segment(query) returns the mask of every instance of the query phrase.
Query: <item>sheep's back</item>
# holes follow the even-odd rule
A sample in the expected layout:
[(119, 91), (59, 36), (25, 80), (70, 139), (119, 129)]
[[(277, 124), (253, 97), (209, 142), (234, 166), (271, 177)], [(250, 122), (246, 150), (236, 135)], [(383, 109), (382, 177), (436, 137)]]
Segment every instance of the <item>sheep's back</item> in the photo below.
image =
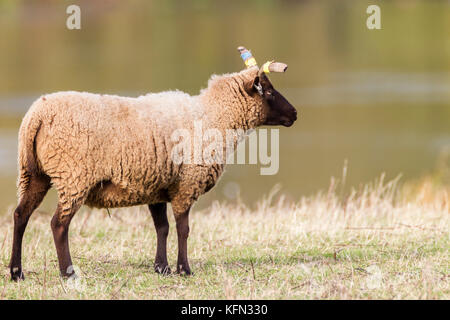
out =
[[(41, 119), (42, 125), (36, 139), (36, 152), (42, 170), (51, 177), (52, 182), (61, 194), (83, 194), (87, 189), (97, 194), (98, 207), (103, 199), (115, 198), (117, 203), (109, 206), (125, 206), (127, 201), (139, 202), (139, 197), (148, 202), (150, 194), (158, 194), (176, 179), (177, 167), (170, 161), (170, 132), (164, 119), (167, 116), (161, 108), (153, 107), (144, 99), (73, 92), (61, 92), (42, 97), (33, 109), (33, 113)], [(99, 186), (111, 185), (101, 193)]]

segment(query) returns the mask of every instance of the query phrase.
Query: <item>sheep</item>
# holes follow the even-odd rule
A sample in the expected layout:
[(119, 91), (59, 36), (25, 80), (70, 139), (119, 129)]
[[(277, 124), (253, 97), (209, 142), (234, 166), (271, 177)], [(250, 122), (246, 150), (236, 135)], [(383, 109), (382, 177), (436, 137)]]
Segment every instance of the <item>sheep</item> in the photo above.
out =
[(177, 273), (189, 275), (191, 271), (187, 257), (188, 220), (190, 208), (197, 199), (215, 185), (224, 170), (224, 164), (175, 163), (170, 155), (175, 143), (170, 135), (175, 129), (183, 128), (192, 132), (194, 121), (201, 120), (205, 128), (216, 128), (222, 132), (228, 129), (251, 129), (263, 125), (278, 125), (291, 126), (297, 118), (295, 109), (272, 85), (266, 75), (268, 71), (284, 71), (288, 66), (277, 63), (266, 63), (260, 70), (255, 64), (239, 72), (211, 77), (206, 88), (195, 97), (179, 91), (153, 93), (135, 98), (80, 92), (60, 92), (43, 95), (33, 103), (23, 119), (19, 130), (18, 177), (18, 205), (14, 212), (14, 227), (12, 251), (10, 265), (11, 279), (16, 281), (24, 279), (21, 262), (22, 238), (30, 216), (42, 201), (51, 185), (57, 190), (58, 202), (51, 224), (61, 276), (66, 277), (75, 276), (69, 251), (68, 232), (70, 223), (77, 210), (84, 204), (91, 207), (108, 208), (148, 205), (157, 234), (157, 246), (154, 267), (156, 272), (166, 274), (171, 272), (167, 261), (166, 244), (169, 228), (167, 217), (167, 202), (171, 203), (175, 219), (178, 238), (178, 248)]

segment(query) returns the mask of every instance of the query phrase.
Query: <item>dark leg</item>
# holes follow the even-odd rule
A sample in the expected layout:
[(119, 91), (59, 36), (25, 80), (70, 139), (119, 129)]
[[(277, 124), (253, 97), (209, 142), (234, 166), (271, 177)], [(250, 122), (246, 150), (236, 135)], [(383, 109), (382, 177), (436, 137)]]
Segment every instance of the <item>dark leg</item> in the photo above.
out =
[(187, 254), (187, 240), (189, 233), (189, 224), (188, 220), (189, 214), (189, 209), (182, 213), (175, 213), (175, 217), (177, 230), (178, 240), (178, 254), (177, 269), (177, 273), (191, 275), (191, 271), (189, 266)]
[(154, 223), (157, 235), (157, 248), (154, 267), (155, 272), (163, 274), (169, 274), (171, 271), (168, 265), (166, 248), (167, 246), (167, 240), (169, 229), (169, 225), (167, 217), (167, 203), (159, 203), (157, 204), (153, 204), (149, 206)]
[(22, 280), (24, 279), (21, 262), (22, 245), (22, 241), (25, 230), (30, 217), (35, 209), (39, 206), (50, 187), (50, 179), (46, 176), (31, 176), (29, 184), (24, 194), (21, 197), (20, 203), (14, 212), (14, 227), (12, 251), (10, 263), (10, 267), (11, 279), (15, 281)]
[(70, 253), (69, 248), (68, 236), (70, 223), (74, 215), (81, 205), (80, 201), (75, 201), (69, 211), (63, 211), (61, 206), (62, 205), (58, 204), (56, 212), (52, 219), (51, 223), (51, 227), (53, 234), (54, 241), (57, 253), (60, 271), (62, 277), (70, 277), (76, 274), (75, 273), (73, 267)]

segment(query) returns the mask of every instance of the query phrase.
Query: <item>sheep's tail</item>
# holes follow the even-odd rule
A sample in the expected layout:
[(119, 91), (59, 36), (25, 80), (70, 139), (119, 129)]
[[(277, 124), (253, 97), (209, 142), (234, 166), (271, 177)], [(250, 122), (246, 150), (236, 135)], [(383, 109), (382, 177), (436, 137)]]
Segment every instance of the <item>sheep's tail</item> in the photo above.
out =
[(19, 172), (17, 184), (18, 190), (18, 196), (20, 200), (30, 184), (31, 177), (37, 175), (39, 170), (38, 162), (36, 152), (35, 140), (41, 126), (42, 122), (38, 114), (30, 110), (26, 115), (23, 120), (19, 130), (18, 149), (18, 168)]

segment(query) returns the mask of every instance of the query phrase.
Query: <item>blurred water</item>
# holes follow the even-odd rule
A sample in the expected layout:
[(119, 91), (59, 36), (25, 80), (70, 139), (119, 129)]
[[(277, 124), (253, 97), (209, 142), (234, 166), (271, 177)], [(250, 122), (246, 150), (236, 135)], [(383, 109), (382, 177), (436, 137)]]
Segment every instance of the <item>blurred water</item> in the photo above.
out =
[[(47, 0), (42, 2), (0, 1), (0, 212), (15, 202), (17, 131), (22, 117), (34, 99), (45, 93), (64, 90), (75, 90), (136, 96), (145, 93), (178, 88), (194, 95), (205, 86), (210, 75), (238, 71), (244, 67), (236, 51), (238, 45), (247, 45), (259, 62), (274, 58), (290, 65), (284, 75), (271, 75), (272, 83), (299, 109), (300, 119), (292, 128), (281, 128), (280, 170), (276, 176), (259, 176), (259, 166), (230, 166), (216, 189), (201, 200), (200, 206), (204, 206), (214, 199), (232, 199), (237, 196), (250, 204), (276, 185), (281, 183), (283, 192), (293, 199), (327, 188), (331, 176), (340, 176), (344, 162), (348, 159), (347, 187), (364, 183), (386, 172), (389, 179), (401, 174), (407, 180), (433, 171), (440, 151), (450, 144), (450, 3), (446, 1), (385, 1), (380, 4), (382, 16), (382, 30), (369, 30), (365, 27), (366, 7), (374, 1), (331, 0), (327, 1), (164, 1), (78, 1), (82, 10), (82, 30), (70, 31), (65, 28), (65, 2)], [(44, 204), (44, 208), (54, 207), (54, 195)]]
[(15, 175), (16, 164), (17, 154), (17, 132), (14, 130), (0, 130), (0, 175), (4, 176), (8, 176)]
[(378, 72), (341, 72), (339, 73), (331, 73), (327, 82), (321, 86), (297, 88), (295, 89), (287, 88), (282, 91), (296, 101), (301, 101), (303, 105), (314, 106), (347, 105), (356, 105), (360, 106), (393, 103), (407, 104), (411, 105), (450, 104), (450, 73), (446, 72), (440, 73), (412, 73)]

